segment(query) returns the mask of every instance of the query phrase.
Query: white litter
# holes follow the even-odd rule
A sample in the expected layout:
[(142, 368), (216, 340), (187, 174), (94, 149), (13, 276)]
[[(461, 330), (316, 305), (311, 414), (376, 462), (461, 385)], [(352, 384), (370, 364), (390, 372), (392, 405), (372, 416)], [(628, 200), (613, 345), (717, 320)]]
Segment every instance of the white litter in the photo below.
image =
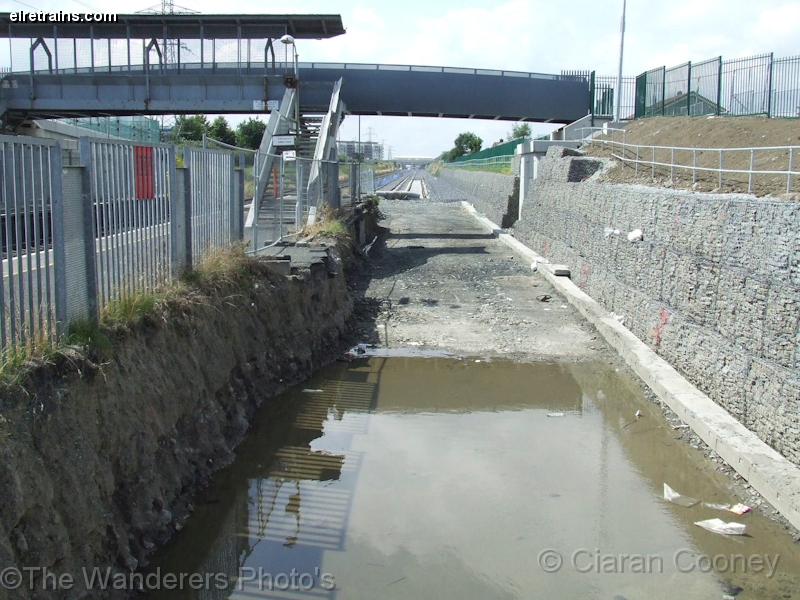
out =
[(664, 499), (670, 502), (689, 508), (697, 505), (700, 501), (696, 499), (679, 494), (664, 482)]
[(744, 535), (746, 529), (746, 525), (733, 522), (726, 523), (720, 519), (716, 518), (697, 522), (695, 524), (707, 530), (724, 535)]
[(722, 504), (702, 502), (702, 506), (709, 509), (716, 510), (722, 510), (727, 511), (731, 508), (729, 504)]
[(533, 271), (537, 271), (538, 269), (538, 261), (533, 261), (531, 264), (531, 270)]
[(611, 234), (615, 235), (619, 235), (620, 234), (620, 230), (611, 228), (612, 227), (605, 227), (604, 230), (604, 234), (607, 239)]
[(627, 238), (629, 242), (635, 242), (643, 240), (643, 233), (641, 229), (635, 229), (627, 234)]
[(325, 391), (321, 389), (304, 389), (303, 388), (302, 393), (322, 393)]
[(625, 319), (624, 315), (619, 315), (611, 311), (610, 316), (616, 320), (621, 324), (624, 325), (625, 321)]
[(556, 413), (551, 413), (547, 414), (547, 417), (556, 418), (565, 416), (565, 413), (561, 412), (554, 412)]

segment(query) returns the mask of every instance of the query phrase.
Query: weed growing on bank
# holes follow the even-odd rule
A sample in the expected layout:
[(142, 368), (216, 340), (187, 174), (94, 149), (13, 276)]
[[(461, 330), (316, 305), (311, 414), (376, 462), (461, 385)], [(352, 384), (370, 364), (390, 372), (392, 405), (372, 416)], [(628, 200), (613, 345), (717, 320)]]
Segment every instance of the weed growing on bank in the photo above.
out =
[(349, 240), (349, 234), (344, 224), (339, 217), (338, 211), (327, 204), (324, 204), (320, 213), (318, 212), (316, 221), (313, 225), (304, 227), (301, 233), (301, 237), (320, 237), (331, 238), (337, 241), (344, 241)]
[[(75, 361), (81, 358), (92, 363), (101, 362), (112, 351), (114, 342), (143, 326), (167, 321), (171, 314), (184, 314), (189, 307), (208, 302), (214, 296), (235, 296), (251, 288), (255, 280), (267, 272), (258, 260), (245, 254), (245, 243), (237, 243), (228, 248), (213, 252), (192, 268), (185, 271), (179, 278), (151, 292), (139, 292), (123, 295), (108, 302), (102, 310), (98, 320), (82, 319), (71, 322), (66, 333), (57, 340), (42, 334), (23, 345), (9, 346), (0, 355), (0, 390), (20, 385), (28, 374), (37, 368), (48, 365), (56, 365), (66, 360)], [(339, 232), (338, 226), (329, 225), (334, 231)]]

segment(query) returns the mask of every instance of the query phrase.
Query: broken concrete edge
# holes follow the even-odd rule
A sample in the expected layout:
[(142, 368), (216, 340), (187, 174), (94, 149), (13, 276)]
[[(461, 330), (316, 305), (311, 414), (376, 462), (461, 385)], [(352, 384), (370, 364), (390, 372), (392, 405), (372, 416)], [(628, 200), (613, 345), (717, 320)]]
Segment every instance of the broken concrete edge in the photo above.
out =
[[(770, 447), (721, 407), (687, 380), (649, 347), (615, 319), (597, 302), (566, 277), (555, 275), (552, 269), (542, 268), (540, 272), (597, 330), (653, 392), (679, 416), (699, 437), (737, 472), (796, 528), (800, 529), (800, 468)], [(533, 263), (550, 263), (547, 259), (533, 251), (478, 212), (470, 203), (461, 201), (464, 208), (502, 242)]]

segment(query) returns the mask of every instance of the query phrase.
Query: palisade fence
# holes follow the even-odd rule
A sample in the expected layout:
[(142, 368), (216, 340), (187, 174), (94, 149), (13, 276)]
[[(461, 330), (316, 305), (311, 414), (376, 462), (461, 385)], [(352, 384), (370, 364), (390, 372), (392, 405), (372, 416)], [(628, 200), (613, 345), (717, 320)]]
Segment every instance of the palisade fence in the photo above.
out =
[(149, 144), (83, 137), (79, 142), (81, 167), (62, 167), (60, 145), (58, 141), (18, 136), (0, 136), (0, 200), (3, 260), (0, 282), (0, 351), (4, 360), (13, 352), (27, 352), (67, 334), (67, 324), (80, 319), (96, 319), (110, 302), (143, 293), (153, 292), (216, 249), (221, 249), (242, 237), (243, 209), (243, 161), (235, 170), (233, 152), (191, 149), (184, 153), (186, 168), (176, 169), (175, 147), (163, 144)]
[(709, 114), (734, 116), (763, 115), (770, 117), (800, 117), (800, 56), (775, 59), (772, 53), (752, 57), (728, 60), (717, 57), (698, 63), (688, 62), (668, 69), (664, 67), (650, 70), (636, 77), (635, 88), (635, 118), (654, 116), (696, 116)]

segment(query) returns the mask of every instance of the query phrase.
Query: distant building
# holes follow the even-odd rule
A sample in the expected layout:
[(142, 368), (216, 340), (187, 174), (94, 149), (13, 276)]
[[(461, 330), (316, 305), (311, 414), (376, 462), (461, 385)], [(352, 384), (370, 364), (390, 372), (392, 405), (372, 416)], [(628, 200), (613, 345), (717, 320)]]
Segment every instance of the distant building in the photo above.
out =
[(344, 155), (350, 160), (357, 158), (357, 155), (361, 155), (361, 159), (365, 161), (378, 161), (383, 160), (384, 148), (382, 144), (375, 142), (342, 141), (338, 141), (337, 146), (338, 155)]

